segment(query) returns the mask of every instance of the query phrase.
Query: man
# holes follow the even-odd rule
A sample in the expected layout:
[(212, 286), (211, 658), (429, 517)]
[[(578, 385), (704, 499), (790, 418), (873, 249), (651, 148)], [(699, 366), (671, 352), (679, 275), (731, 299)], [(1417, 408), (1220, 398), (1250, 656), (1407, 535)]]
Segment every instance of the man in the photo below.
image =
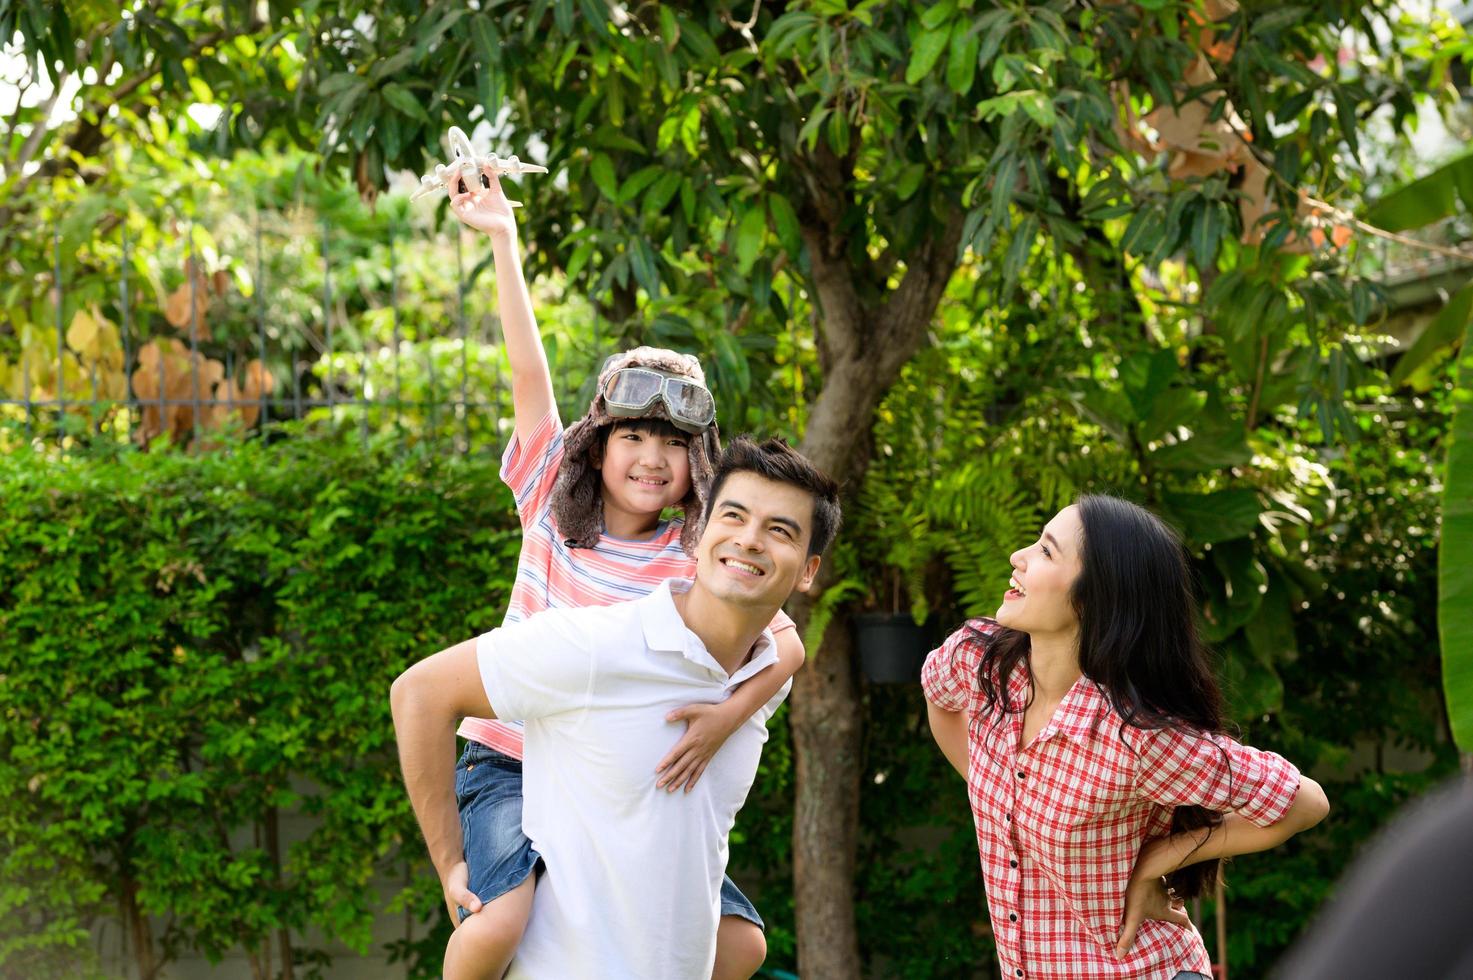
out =
[(681, 725), (666, 720), (667, 711), (696, 702), (720, 703), (742, 682), (777, 661), (767, 624), (794, 589), (808, 589), (841, 519), (836, 485), (784, 442), (737, 439), (721, 457), (713, 480), (706, 526), (699, 540), (695, 581), (671, 580), (646, 598), (604, 607), (550, 610), (448, 649), (412, 667), (397, 679), (390, 694), (406, 784), (450, 908), (476, 906), (466, 886), (460, 826), (453, 793), (454, 727), (464, 715), (525, 721), (524, 829), (545, 862), (545, 875), (535, 891), (531, 918), (508, 975), (514, 978), (638, 977), (705, 980), (712, 971), (728, 834), (755, 776), (768, 719), (786, 694), (785, 688), (727, 740), (693, 790), (673, 795), (656, 790), (656, 764), (681, 734)]

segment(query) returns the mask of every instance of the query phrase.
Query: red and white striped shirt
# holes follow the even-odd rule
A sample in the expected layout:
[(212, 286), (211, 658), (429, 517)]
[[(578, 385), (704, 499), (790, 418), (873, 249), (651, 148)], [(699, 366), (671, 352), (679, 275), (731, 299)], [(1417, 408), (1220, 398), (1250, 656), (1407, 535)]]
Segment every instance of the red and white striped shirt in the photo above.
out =
[[(977, 670), (995, 624), (979, 619), (964, 626), (928, 657), (921, 677), (927, 699), (939, 707), (968, 713), (969, 789), (992, 928), (1004, 978), (1143, 978), (1168, 980), (1180, 971), (1212, 972), (1203, 941), (1194, 928), (1151, 920), (1141, 926), (1132, 950), (1122, 959), (1115, 955), (1128, 881), (1144, 842), (1168, 835), (1173, 807), (1194, 804), (1219, 812), (1235, 811), (1261, 827), (1281, 820), (1296, 799), (1300, 778), (1297, 768), (1278, 755), (1244, 746), (1225, 736), (1202, 737), (1171, 730), (1126, 729), (1096, 683), (1081, 676), (1034, 740), (1020, 750), (1023, 713), (986, 710)], [(1025, 703), (1030, 689), (1026, 670), (1017, 667), (1007, 682), (1008, 701), (1015, 706)]]
[[(695, 561), (681, 548), (682, 519), (676, 518), (662, 524), (649, 540), (628, 540), (602, 534), (593, 548), (569, 548), (555, 526), (551, 511), (551, 498), (564, 452), (564, 432), (555, 408), (536, 425), (525, 445), (514, 435), (503, 456), (500, 476), (513, 492), (524, 539), (504, 625), (519, 622), (545, 609), (609, 605), (648, 596), (663, 580), (694, 577)], [(523, 728), (519, 722), (464, 718), (457, 734), (519, 759), (523, 756)], [(781, 610), (770, 626), (774, 634), (795, 625)]]

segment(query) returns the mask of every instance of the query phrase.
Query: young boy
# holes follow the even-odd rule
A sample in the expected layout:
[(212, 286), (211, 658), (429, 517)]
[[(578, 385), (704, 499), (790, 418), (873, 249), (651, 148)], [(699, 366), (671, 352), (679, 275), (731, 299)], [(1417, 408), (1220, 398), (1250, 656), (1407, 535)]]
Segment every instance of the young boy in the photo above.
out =
[[(485, 187), (454, 184), (448, 190), (453, 211), (462, 222), (487, 234), (492, 242), (505, 346), (511, 366), (515, 435), (503, 458), (502, 475), (514, 493), (525, 536), (506, 622), (512, 624), (546, 608), (610, 604), (646, 595), (668, 578), (691, 576), (714, 459), (719, 451), (714, 405), (694, 357), (643, 347), (607, 361), (588, 415), (563, 432), (518, 253), (514, 217), (496, 175), (487, 169)], [(447, 949), (443, 973), (448, 979), (503, 976), (530, 917), (539, 857), (522, 831), (521, 727), (515, 723), (467, 718), (458, 733), (469, 742), (456, 771), (453, 790), (459, 805), (464, 863), (437, 869), (456, 928)], [(723, 743), (782, 689), (803, 662), (803, 649), (791, 620), (780, 612), (772, 624), (778, 662), (747, 680), (722, 704), (693, 704), (669, 713), (667, 722), (687, 722), (686, 733), (657, 766), (660, 789), (689, 791)], [(761, 966), (766, 950), (761, 918), (728, 878), (724, 881), (713, 980), (747, 979)], [(664, 508), (681, 506), (685, 519), (660, 522)], [(449, 795), (448, 783), (425, 791)], [(432, 855), (446, 842), (429, 840)], [(405, 771), (410, 784), (422, 775)]]

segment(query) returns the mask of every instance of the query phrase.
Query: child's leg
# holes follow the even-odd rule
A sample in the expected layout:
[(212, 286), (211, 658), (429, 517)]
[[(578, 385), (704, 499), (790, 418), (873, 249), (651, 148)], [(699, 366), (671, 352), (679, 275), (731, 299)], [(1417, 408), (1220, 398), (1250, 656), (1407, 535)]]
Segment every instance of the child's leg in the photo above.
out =
[(743, 895), (730, 878), (723, 879), (721, 894), (721, 916), (718, 929), (716, 957), (711, 980), (747, 980), (757, 972), (765, 960), (767, 950), (762, 921), (751, 902)]
[(456, 786), (469, 888), (483, 903), (474, 915), (460, 909), (461, 919), (448, 944), (442, 973), (452, 980), (500, 980), (511, 961), (528, 922), (535, 885), (535, 870), (540, 860), (522, 831), (522, 775), (520, 762), (478, 744), (469, 743), (457, 767)]
[(528, 877), (520, 885), (482, 905), (479, 911), (466, 917), (452, 935), (447, 947), (443, 968), (444, 980), (500, 980), (510, 965), (529, 919), (536, 877)]

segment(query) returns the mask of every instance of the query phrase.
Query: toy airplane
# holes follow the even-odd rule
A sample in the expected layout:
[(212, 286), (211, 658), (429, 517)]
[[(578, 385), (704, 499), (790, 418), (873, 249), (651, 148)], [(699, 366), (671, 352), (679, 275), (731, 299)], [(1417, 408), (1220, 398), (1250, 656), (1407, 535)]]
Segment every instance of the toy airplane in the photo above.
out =
[[(468, 188), (479, 183), (483, 167), (489, 167), (497, 176), (505, 174), (548, 173), (547, 168), (538, 165), (522, 162), (515, 154), (505, 161), (493, 154), (484, 157), (476, 154), (466, 134), (458, 127), (451, 127), (447, 136), (454, 156), (451, 163), (437, 165), (432, 173), (421, 176), (421, 187), (410, 197), (412, 201), (450, 186), (453, 180), (465, 180)], [(520, 207), (520, 202), (508, 201), (511, 207)]]

